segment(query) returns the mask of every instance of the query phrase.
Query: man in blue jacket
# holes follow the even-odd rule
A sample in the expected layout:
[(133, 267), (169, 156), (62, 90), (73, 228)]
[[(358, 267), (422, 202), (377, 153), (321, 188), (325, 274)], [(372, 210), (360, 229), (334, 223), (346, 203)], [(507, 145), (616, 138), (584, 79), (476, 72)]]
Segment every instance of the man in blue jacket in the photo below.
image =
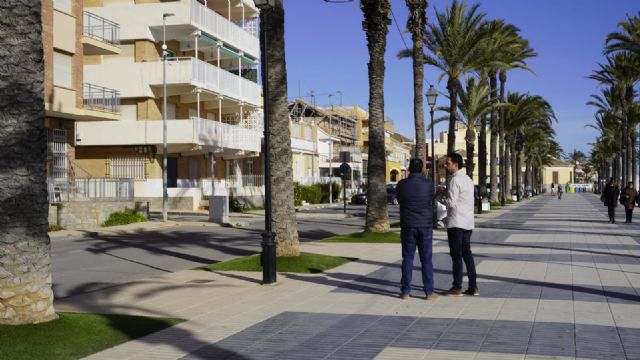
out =
[(421, 159), (410, 159), (409, 172), (409, 177), (400, 181), (396, 188), (397, 199), (400, 206), (401, 239), (402, 245), (402, 258), (401, 299), (405, 300), (410, 297), (414, 255), (417, 247), (421, 262), (422, 278), (424, 286), (425, 300), (434, 300), (437, 296), (434, 292), (434, 280), (432, 260), (433, 205), (434, 189), (433, 182), (426, 179), (423, 175), (423, 163)]

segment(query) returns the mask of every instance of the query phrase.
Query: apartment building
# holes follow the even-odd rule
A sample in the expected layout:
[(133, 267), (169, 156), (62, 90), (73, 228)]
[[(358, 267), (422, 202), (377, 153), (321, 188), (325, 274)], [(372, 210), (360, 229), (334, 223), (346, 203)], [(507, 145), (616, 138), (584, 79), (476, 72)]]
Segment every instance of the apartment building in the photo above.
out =
[(53, 0), (71, 2), (75, 13), (91, 14), (91, 19), (105, 19), (118, 25), (119, 45), (116, 51), (94, 50), (81, 53), (82, 69), (77, 72), (84, 82), (115, 90), (119, 96), (119, 106), (116, 115), (75, 123), (75, 163), (93, 178), (114, 179), (133, 179), (135, 201), (149, 201), (152, 208), (159, 209), (162, 200), (163, 134), (163, 102), (166, 93), (167, 180), (170, 209), (195, 209), (208, 204), (202, 197), (232, 189), (262, 186), (260, 153), (263, 122), (261, 88), (256, 79), (259, 55), (258, 12), (251, 0)]
[(110, 20), (83, 10), (82, 2), (74, 0), (43, 0), (41, 4), (42, 8), (43, 42), (45, 70), (45, 125), (47, 129), (48, 155), (47, 170), (51, 196), (62, 196), (59, 189), (56, 195), (52, 190), (54, 186), (60, 189), (66, 189), (65, 184), (77, 178), (88, 177), (77, 164), (77, 151), (80, 140), (77, 129), (79, 125), (100, 122), (112, 122), (120, 120), (120, 94), (117, 89), (107, 87), (105, 83), (93, 82), (85, 78), (83, 72), (86, 57), (118, 55), (121, 53), (119, 38), (119, 24)]

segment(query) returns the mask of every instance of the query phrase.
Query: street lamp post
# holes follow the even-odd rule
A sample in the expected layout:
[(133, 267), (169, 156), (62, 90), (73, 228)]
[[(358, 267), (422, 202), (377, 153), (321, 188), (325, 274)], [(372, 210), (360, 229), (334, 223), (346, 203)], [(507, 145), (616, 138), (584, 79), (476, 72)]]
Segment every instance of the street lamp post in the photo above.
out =
[(437, 215), (435, 199), (436, 189), (436, 178), (437, 174), (436, 169), (437, 160), (435, 154), (435, 148), (434, 141), (435, 143), (434, 130), (434, 108), (438, 96), (438, 92), (431, 84), (426, 94), (427, 102), (430, 107), (431, 131), (431, 151), (432, 163), (431, 161), (432, 178), (434, 189), (434, 197), (432, 202), (433, 218), (433, 227), (436, 228), (437, 222)]
[(168, 52), (166, 42), (166, 18), (175, 15), (172, 13), (163, 13), (163, 41), (162, 48), (163, 70), (163, 147), (163, 165), (162, 169), (163, 173), (163, 188), (162, 211), (163, 222), (167, 222), (168, 193), (167, 190), (167, 94), (166, 71), (166, 65)]
[(260, 9), (264, 16), (261, 20), (265, 23), (262, 26), (263, 43), (262, 54), (263, 68), (264, 120), (264, 173), (265, 179), (264, 183), (265, 189), (265, 229), (262, 235), (262, 247), (261, 262), (263, 270), (263, 284), (271, 284), (276, 282), (276, 253), (275, 234), (272, 230), (271, 178), (270, 159), (270, 120), (269, 111), (270, 111), (268, 77), (267, 37), (268, 15), (270, 10), (275, 4), (275, 0), (254, 0), (255, 6)]

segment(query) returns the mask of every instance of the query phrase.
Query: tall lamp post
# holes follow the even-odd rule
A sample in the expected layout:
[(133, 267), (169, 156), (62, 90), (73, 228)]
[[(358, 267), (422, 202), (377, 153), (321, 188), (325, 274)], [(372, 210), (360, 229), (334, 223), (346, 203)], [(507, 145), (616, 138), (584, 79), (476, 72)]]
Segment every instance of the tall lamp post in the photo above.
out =
[(435, 199), (436, 188), (437, 180), (436, 182), (437, 171), (436, 173), (437, 160), (435, 154), (435, 148), (434, 141), (435, 143), (434, 130), (434, 108), (438, 95), (437, 90), (431, 84), (426, 94), (427, 102), (430, 107), (431, 131), (431, 152), (432, 162), (431, 166), (432, 174), (432, 178), (434, 189), (434, 198), (432, 202), (433, 218), (433, 227), (435, 228), (437, 224), (437, 215)]
[(163, 173), (163, 189), (162, 212), (163, 223), (167, 221), (167, 207), (168, 203), (167, 180), (167, 94), (166, 71), (167, 56), (168, 54), (166, 42), (166, 18), (175, 15), (172, 13), (163, 13), (163, 41), (162, 48), (163, 70), (163, 147), (163, 165), (162, 169)]
[(271, 179), (270, 158), (270, 131), (269, 127), (270, 121), (269, 113), (270, 105), (269, 101), (267, 39), (268, 13), (275, 4), (275, 0), (254, 0), (254, 4), (264, 15), (262, 19), (264, 23), (262, 27), (263, 42), (262, 55), (263, 74), (264, 78), (263, 84), (264, 104), (264, 172), (265, 180), (264, 184), (265, 188), (265, 229), (262, 235), (262, 240), (261, 244), (262, 248), (261, 261), (263, 272), (263, 284), (271, 284), (276, 282), (276, 252), (275, 235), (272, 229)]

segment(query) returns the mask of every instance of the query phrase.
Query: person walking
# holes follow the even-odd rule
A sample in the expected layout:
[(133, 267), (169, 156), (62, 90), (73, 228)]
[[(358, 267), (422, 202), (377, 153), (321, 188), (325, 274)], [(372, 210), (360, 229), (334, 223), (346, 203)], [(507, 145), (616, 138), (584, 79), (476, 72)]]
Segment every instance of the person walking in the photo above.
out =
[(560, 200), (562, 197), (563, 190), (561, 185), (559, 183), (558, 188), (558, 199)]
[(453, 285), (448, 291), (444, 292), (444, 296), (463, 296), (462, 285), (463, 275), (462, 266), (463, 260), (466, 267), (469, 284), (468, 288), (464, 293), (468, 295), (479, 296), (474, 258), (471, 249), (471, 237), (474, 226), (473, 200), (474, 188), (472, 180), (462, 171), (463, 161), (462, 156), (456, 153), (452, 153), (446, 156), (445, 168), (450, 175), (447, 195), (442, 197), (441, 201), (447, 208), (446, 224), (450, 255), (452, 259)]
[(626, 218), (625, 223), (632, 223), (632, 217), (633, 211), (638, 194), (634, 186), (633, 182), (628, 182), (627, 187), (623, 191), (620, 197), (620, 203), (624, 205)]
[(618, 199), (620, 193), (615, 179), (611, 177), (604, 190), (602, 195), (604, 204), (608, 210), (609, 222), (613, 224), (615, 223), (615, 208), (617, 207)]
[(414, 256), (417, 248), (420, 259), (424, 294), (423, 300), (432, 300), (438, 297), (434, 292), (434, 279), (432, 259), (433, 211), (434, 187), (433, 182), (423, 177), (423, 163), (421, 159), (415, 158), (410, 160), (409, 169), (410, 175), (398, 183), (396, 189), (396, 195), (400, 209), (401, 238), (402, 256), (401, 299), (405, 300), (410, 298)]

